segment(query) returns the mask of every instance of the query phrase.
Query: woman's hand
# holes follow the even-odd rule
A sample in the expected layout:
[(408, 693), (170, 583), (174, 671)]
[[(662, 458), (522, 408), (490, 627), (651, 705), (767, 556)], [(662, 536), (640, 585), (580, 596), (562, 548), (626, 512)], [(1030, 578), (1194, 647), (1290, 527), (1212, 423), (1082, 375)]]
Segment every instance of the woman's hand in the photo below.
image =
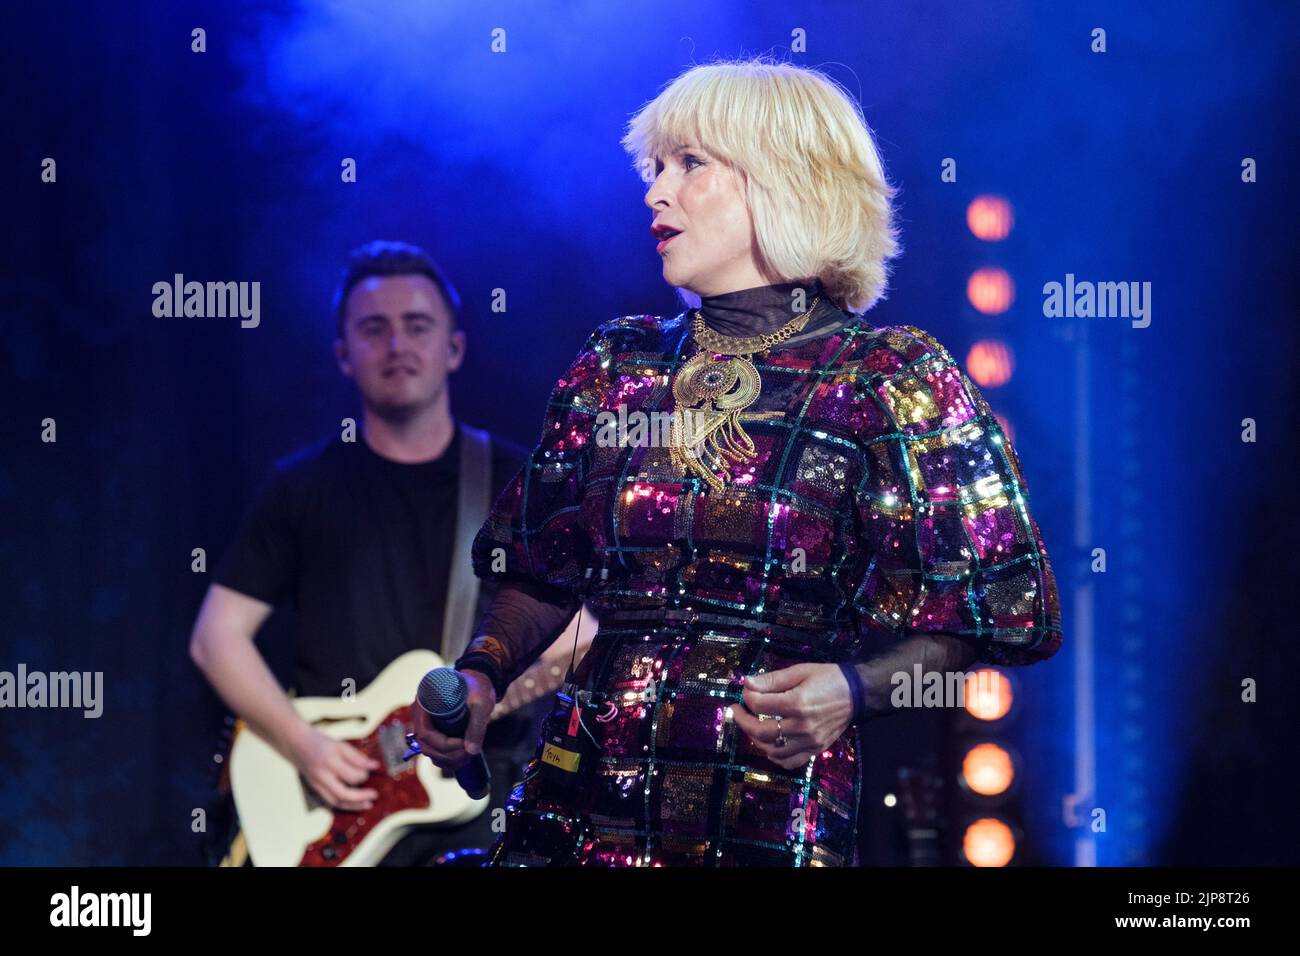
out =
[[(796, 769), (806, 764), (812, 755), (819, 753), (838, 738), (849, 726), (853, 715), (853, 701), (848, 682), (837, 664), (801, 663), (774, 671), (746, 676), (743, 694), (744, 708), (733, 708), (733, 720), (767, 758), (785, 769)], [(756, 714), (780, 717), (780, 732), (785, 738), (785, 744), (778, 746), (777, 720), (771, 719), (759, 720)]]
[(415, 734), (421, 745), (421, 752), (427, 755), (438, 767), (454, 771), (482, 751), (483, 740), (497, 700), (495, 691), (489, 678), (480, 672), (468, 668), (460, 672), (466, 681), (468, 692), (467, 705), (469, 720), (463, 737), (448, 737), (435, 728), (427, 713), (416, 699), (411, 708)]

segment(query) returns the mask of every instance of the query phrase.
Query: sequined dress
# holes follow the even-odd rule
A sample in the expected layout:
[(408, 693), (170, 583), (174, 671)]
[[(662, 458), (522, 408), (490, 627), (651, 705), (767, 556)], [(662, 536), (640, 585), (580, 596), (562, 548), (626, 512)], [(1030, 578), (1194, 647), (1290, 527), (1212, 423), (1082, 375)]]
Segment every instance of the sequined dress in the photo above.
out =
[(856, 726), (794, 772), (766, 760), (730, 718), (741, 702), (741, 677), (802, 662), (861, 660), (878, 643), (926, 632), (956, 634), (977, 648), (979, 660), (1006, 666), (1049, 658), (1062, 642), (1057, 588), (1015, 452), (978, 390), (934, 337), (913, 326), (875, 327), (846, 313), (838, 332), (757, 354), (762, 394), (742, 419), (758, 457), (734, 468), (722, 492), (673, 467), (652, 413), (672, 411), (671, 377), (694, 352), (687, 313), (674, 317), (628, 316), (605, 323), (594, 332), (552, 392), (539, 445), (496, 502), (473, 547), (477, 574), (538, 583), (583, 596), (601, 625), (578, 669), (581, 725), (598, 750), (571, 791), (551, 787), (541, 767), (542, 741), (506, 807), (505, 827), (488, 857), (491, 865), (855, 866), (862, 758)]

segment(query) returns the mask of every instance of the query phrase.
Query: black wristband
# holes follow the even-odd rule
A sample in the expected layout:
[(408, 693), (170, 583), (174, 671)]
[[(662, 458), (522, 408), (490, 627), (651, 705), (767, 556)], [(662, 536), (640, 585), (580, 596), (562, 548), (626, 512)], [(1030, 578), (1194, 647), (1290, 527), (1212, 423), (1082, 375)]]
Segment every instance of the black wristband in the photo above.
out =
[(488, 677), (494, 689), (498, 702), (504, 698), (508, 684), (496, 659), (486, 653), (478, 652), (468, 652), (460, 657), (453, 665), (456, 670), (476, 670)]

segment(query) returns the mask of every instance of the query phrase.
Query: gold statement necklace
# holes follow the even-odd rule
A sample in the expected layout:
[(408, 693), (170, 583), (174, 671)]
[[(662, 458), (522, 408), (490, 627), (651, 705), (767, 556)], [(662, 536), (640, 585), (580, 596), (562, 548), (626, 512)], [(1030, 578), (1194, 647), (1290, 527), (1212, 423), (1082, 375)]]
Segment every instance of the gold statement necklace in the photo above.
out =
[(751, 337), (726, 337), (708, 328), (699, 309), (694, 313), (693, 336), (698, 351), (675, 373), (672, 388), (676, 408), (670, 425), (670, 460), (675, 468), (699, 476), (714, 490), (721, 490), (729, 479), (731, 465), (747, 463), (756, 457), (756, 447), (740, 424), (741, 414), (760, 397), (761, 379), (751, 357), (774, 347), (804, 329), (821, 297), (817, 296), (808, 310), (773, 332)]

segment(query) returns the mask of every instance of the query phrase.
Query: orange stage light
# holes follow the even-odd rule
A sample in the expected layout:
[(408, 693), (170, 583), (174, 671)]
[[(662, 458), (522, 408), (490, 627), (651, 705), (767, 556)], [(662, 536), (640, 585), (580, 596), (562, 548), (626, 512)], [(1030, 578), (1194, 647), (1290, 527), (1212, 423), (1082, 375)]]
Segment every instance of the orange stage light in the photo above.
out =
[(1014, 226), (1014, 213), (1010, 202), (1003, 197), (985, 194), (977, 197), (969, 203), (967, 210), (967, 223), (971, 231), (977, 238), (987, 241), (1000, 241), (1008, 236)]
[(1009, 274), (1003, 268), (987, 267), (975, 271), (968, 280), (967, 289), (968, 300), (975, 309), (986, 315), (994, 315), (1006, 312), (1011, 306), (1014, 300), (1014, 284)]
[(974, 866), (987, 867), (995, 867), (1006, 866), (1014, 856), (1016, 845), (1015, 837), (1010, 828), (1003, 821), (989, 817), (974, 821), (967, 828), (964, 834), (962, 848), (964, 857)]

